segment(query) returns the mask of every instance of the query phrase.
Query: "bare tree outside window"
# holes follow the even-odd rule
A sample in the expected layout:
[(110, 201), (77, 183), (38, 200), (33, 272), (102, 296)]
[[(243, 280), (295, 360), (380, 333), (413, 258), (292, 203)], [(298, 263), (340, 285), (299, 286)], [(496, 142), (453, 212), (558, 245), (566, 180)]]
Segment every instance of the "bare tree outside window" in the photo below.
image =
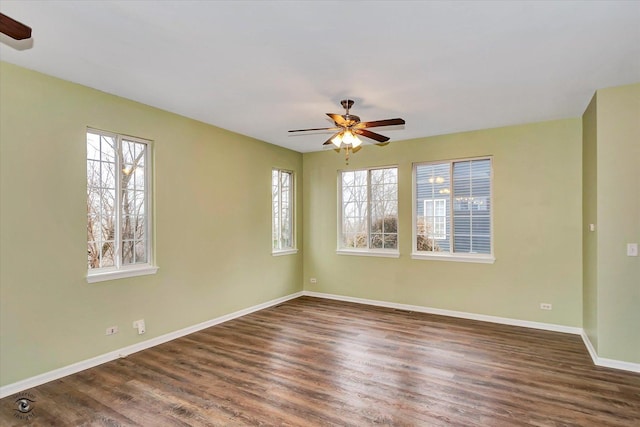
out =
[(149, 244), (148, 231), (149, 227), (148, 196), (148, 142), (136, 139), (97, 131), (87, 131), (87, 214), (88, 270), (121, 268), (130, 265), (149, 263)]
[(293, 172), (273, 168), (272, 173), (272, 250), (277, 252), (295, 248), (294, 235), (293, 210)]
[(343, 171), (340, 175), (341, 188), (340, 249), (380, 249), (397, 250), (397, 238), (398, 234), (397, 223), (397, 167), (349, 171)]

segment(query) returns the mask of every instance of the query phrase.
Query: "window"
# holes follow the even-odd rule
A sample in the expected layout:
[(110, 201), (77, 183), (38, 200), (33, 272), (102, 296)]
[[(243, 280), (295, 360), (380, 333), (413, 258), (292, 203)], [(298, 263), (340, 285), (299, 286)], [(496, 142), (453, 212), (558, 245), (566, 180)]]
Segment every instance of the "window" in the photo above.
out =
[(398, 192), (397, 167), (349, 171), (341, 171), (339, 177), (341, 190), (340, 195), (339, 240), (339, 253), (390, 256), (398, 256)]
[(153, 273), (158, 269), (152, 266), (151, 240), (150, 185), (150, 141), (89, 129), (87, 133), (87, 205), (88, 281), (92, 282)]
[(434, 258), (465, 261), (493, 262), (492, 249), (492, 217), (491, 196), (492, 163), (491, 158), (479, 158), (468, 160), (414, 164), (414, 243), (413, 258)]
[(294, 198), (293, 187), (294, 185), (293, 172), (284, 170), (272, 169), (272, 253), (277, 254), (297, 253), (295, 246), (294, 223), (293, 215), (294, 205)]

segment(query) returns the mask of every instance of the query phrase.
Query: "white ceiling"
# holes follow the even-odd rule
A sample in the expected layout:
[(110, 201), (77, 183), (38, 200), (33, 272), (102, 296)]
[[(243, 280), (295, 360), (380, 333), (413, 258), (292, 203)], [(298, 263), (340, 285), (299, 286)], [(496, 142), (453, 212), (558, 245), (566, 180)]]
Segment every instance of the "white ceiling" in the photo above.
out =
[(34, 28), (31, 49), (17, 50), (0, 42), (0, 59), (150, 105), (301, 152), (319, 151), (329, 134), (289, 135), (286, 130), (330, 126), (325, 113), (344, 113), (338, 102), (347, 96), (357, 101), (351, 112), (365, 121), (401, 117), (407, 121), (404, 127), (372, 129), (396, 141), (425, 136), (580, 116), (597, 89), (640, 81), (640, 1), (535, 1), (531, 2), (445, 1), (97, 1), (1, 1), (0, 11)]

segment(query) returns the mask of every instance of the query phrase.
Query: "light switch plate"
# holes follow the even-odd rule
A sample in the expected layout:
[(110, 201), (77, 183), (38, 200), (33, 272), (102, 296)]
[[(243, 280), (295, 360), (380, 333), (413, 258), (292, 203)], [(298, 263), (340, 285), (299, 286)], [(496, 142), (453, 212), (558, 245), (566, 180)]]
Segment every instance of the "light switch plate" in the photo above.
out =
[(636, 243), (628, 243), (627, 246), (627, 256), (638, 256), (638, 244)]

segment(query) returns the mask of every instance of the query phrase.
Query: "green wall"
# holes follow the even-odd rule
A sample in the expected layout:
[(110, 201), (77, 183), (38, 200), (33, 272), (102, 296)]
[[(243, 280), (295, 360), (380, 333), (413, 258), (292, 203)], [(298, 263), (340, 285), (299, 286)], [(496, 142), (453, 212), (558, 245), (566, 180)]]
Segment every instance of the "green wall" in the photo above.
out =
[[(624, 86), (599, 90), (593, 101), (597, 106), (595, 114), (596, 126), (592, 126), (591, 137), (593, 141), (585, 140), (585, 144), (592, 152), (594, 143), (596, 159), (585, 162), (585, 175), (590, 181), (589, 187), (584, 189), (587, 196), (584, 211), (591, 224), (597, 220), (597, 230), (588, 249), (590, 262), (596, 262), (584, 287), (595, 288), (596, 302), (585, 300), (585, 319), (589, 319), (590, 325), (596, 320), (595, 328), (586, 329), (590, 339), (597, 342), (598, 357), (640, 363), (640, 257), (627, 257), (626, 252), (627, 243), (640, 243), (640, 84)], [(596, 211), (593, 213), (594, 198)], [(592, 288), (588, 293), (595, 294)]]
[[(8, 384), (302, 290), (302, 254), (275, 257), (271, 256), (271, 167), (281, 167), (296, 171), (298, 182), (297, 199), (301, 201), (302, 158), (301, 154), (121, 98), (1, 62), (0, 85), (0, 384)], [(155, 215), (157, 275), (90, 284), (86, 283), (86, 163), (85, 134), (87, 126), (155, 140)], [(145, 318), (147, 333), (139, 337), (131, 326), (134, 319)], [(302, 241), (302, 210), (297, 209), (298, 247)], [(105, 328), (118, 324), (120, 333), (106, 337)]]
[(582, 117), (583, 127), (583, 179), (582, 186), (583, 206), (582, 227), (583, 239), (583, 328), (595, 350), (598, 351), (597, 288), (597, 244), (597, 233), (589, 229), (590, 224), (597, 225), (598, 221), (597, 210), (597, 95), (595, 95), (586, 110)]
[[(581, 118), (563, 120), (394, 142), (385, 147), (367, 145), (352, 157), (349, 166), (345, 165), (344, 156), (333, 151), (305, 153), (303, 157), (304, 191), (304, 268), (305, 290), (362, 298), (577, 327), (582, 326), (582, 244), (581, 223), (582, 139)], [(483, 264), (411, 259), (412, 162), (465, 158), (492, 154), (494, 170), (494, 243), (496, 263)], [(382, 165), (399, 165), (399, 237), (400, 259), (337, 255), (337, 171)], [(553, 311), (539, 310), (540, 302), (553, 303)], [(309, 284), (310, 277), (318, 278), (316, 284)]]
[[(623, 256), (626, 243), (640, 240), (639, 113), (640, 85), (600, 90), (581, 119), (577, 118), (394, 142), (385, 147), (366, 146), (345, 165), (344, 156), (331, 151), (301, 154), (121, 98), (1, 62), (0, 79), (0, 384), (5, 385), (305, 289), (310, 291), (584, 328), (601, 357), (640, 363), (639, 259)], [(152, 139), (155, 153), (154, 188), (157, 275), (90, 284), (86, 283), (86, 207), (85, 132), (87, 126)], [(411, 259), (412, 162), (458, 159), (492, 154), (494, 169), (494, 265)], [(399, 166), (400, 258), (385, 258), (337, 255), (337, 171), (386, 165)], [(272, 166), (295, 170), (297, 178), (297, 241), (301, 254), (273, 257), (270, 248), (270, 176)], [(139, 337), (130, 324), (145, 317), (148, 333)], [(119, 325), (120, 333), (105, 337), (106, 327)], [(553, 303), (553, 311), (540, 311), (540, 302)], [(585, 231), (589, 223), (599, 224), (595, 234)]]

